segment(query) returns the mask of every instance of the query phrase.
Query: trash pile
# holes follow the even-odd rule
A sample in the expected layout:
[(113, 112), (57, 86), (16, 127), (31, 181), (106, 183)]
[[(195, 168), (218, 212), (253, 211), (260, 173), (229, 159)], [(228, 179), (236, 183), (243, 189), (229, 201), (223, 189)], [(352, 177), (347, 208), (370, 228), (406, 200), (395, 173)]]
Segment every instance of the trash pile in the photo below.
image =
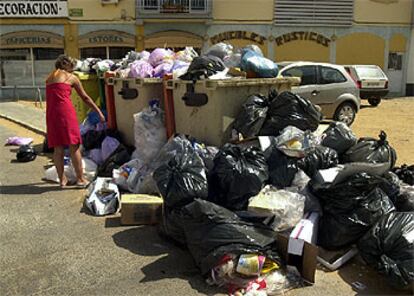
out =
[(229, 73), (229, 68), (236, 68), (247, 73), (249, 77), (268, 78), (278, 76), (278, 67), (274, 62), (264, 57), (259, 47), (252, 45), (247, 46), (241, 49), (235, 49), (229, 44), (223, 43), (219, 43), (212, 46), (201, 56), (191, 47), (187, 47), (183, 50), (175, 52), (169, 49), (161, 48), (156, 48), (152, 52), (144, 51), (139, 52), (131, 51), (118, 63), (108, 59), (103, 60), (96, 58), (88, 58), (78, 62), (75, 68), (76, 71), (88, 73), (102, 73), (108, 71), (114, 71), (119, 78), (161, 78), (169, 74), (175, 79), (179, 78), (185, 80), (197, 80), (206, 78), (215, 79), (231, 78), (233, 76)]

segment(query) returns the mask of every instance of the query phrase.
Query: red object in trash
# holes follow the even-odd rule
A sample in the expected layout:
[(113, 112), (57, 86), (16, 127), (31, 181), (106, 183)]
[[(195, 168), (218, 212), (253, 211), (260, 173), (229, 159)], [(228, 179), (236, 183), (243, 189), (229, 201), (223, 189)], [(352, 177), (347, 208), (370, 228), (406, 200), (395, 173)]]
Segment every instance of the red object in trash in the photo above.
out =
[(107, 124), (109, 129), (117, 129), (116, 118), (115, 100), (114, 95), (114, 89), (113, 80), (115, 76), (115, 72), (109, 71), (108, 71), (104, 73), (105, 85), (105, 90), (107, 118)]
[(167, 139), (168, 139), (175, 134), (175, 124), (174, 103), (173, 92), (171, 89), (167, 89), (166, 84), (167, 86), (167, 80), (171, 80), (172, 79), (172, 75), (170, 74), (168, 75), (164, 75), (163, 80), (164, 80), (163, 85), (164, 98), (165, 118), (165, 124), (167, 135)]

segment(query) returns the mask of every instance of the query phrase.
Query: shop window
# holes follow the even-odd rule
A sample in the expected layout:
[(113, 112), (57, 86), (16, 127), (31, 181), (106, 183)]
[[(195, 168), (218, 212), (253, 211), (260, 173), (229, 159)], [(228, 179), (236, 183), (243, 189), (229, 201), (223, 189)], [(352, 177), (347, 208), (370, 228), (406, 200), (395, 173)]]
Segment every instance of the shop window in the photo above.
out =
[(34, 66), (34, 75), (35, 85), (40, 85), (44, 84), (46, 79), (48, 75), (55, 67), (55, 61), (59, 55), (65, 54), (63, 49), (45, 48), (33, 48)]
[(388, 64), (388, 69), (393, 70), (402, 70), (402, 60), (403, 54), (401, 53), (391, 52), (389, 53)]
[(109, 50), (109, 58), (113, 60), (120, 60), (124, 58), (129, 51), (135, 50), (134, 48), (128, 47), (110, 47)]
[(282, 76), (287, 77), (300, 77), (301, 81), (300, 85), (311, 85), (316, 84), (317, 80), (316, 66), (300, 66), (302, 67), (297, 67), (291, 68), (285, 71), (283, 71)]
[(33, 83), (32, 63), (31, 58), (30, 49), (0, 49), (0, 64), (1, 86), (15, 86), (32, 85)]
[(88, 48), (82, 48), (80, 51), (80, 55), (81, 59), (91, 58), (95, 58), (106, 59), (107, 57), (107, 47), (92, 47)]
[(321, 76), (320, 83), (321, 84), (342, 83), (347, 81), (348, 80), (344, 77), (342, 73), (335, 69), (327, 67), (321, 67), (320, 69), (321, 71), (320, 72)]

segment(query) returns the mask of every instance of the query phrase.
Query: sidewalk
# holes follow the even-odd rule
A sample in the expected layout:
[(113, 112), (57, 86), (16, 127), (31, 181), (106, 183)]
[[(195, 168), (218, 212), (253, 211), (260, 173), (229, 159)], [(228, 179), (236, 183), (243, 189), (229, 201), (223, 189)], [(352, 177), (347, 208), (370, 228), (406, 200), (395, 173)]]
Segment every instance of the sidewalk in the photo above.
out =
[(22, 125), (38, 133), (46, 134), (46, 115), (45, 111), (40, 109), (29, 106), (24, 105), (17, 102), (0, 102), (0, 117), (5, 118), (14, 122)]

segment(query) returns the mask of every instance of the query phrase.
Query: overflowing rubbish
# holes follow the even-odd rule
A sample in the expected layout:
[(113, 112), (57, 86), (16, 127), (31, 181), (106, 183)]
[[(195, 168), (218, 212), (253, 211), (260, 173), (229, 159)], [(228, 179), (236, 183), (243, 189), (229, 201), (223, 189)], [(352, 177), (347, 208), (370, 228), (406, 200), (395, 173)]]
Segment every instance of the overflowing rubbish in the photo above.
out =
[(121, 215), (121, 225), (149, 225), (156, 224), (160, 221), (161, 217), (161, 210), (163, 202), (162, 198), (157, 196), (141, 194), (122, 194), (121, 207), (122, 208)]
[(101, 216), (115, 213), (118, 209), (120, 204), (120, 194), (117, 186), (113, 183), (111, 178), (98, 178), (88, 186), (88, 191), (87, 196), (85, 199), (85, 206), (93, 215), (97, 216)]
[(35, 150), (32, 146), (28, 145), (21, 145), (16, 153), (16, 158), (18, 162), (29, 162), (34, 160), (37, 156), (37, 154)]
[(414, 165), (410, 165), (404, 164), (400, 167), (395, 167), (393, 170), (393, 172), (397, 175), (400, 180), (409, 185), (414, 185)]
[(319, 146), (318, 147), (310, 148), (307, 152), (305, 156), (298, 163), (298, 165), (309, 177), (313, 177), (319, 170), (334, 167), (339, 163), (337, 151), (327, 147)]
[(365, 234), (358, 243), (358, 248), (363, 259), (371, 266), (387, 277), (391, 285), (403, 289), (410, 289), (414, 281), (414, 212), (409, 212), (399, 213), (395, 212), (384, 216)]
[(5, 145), (15, 145), (15, 146), (30, 145), (33, 141), (33, 139), (31, 138), (23, 137), (13, 136), (15, 137), (10, 137), (6, 139), (6, 141)]
[(340, 156), (341, 155), (357, 143), (357, 139), (352, 131), (345, 123), (339, 122), (332, 122), (327, 129), (323, 132), (322, 138), (321, 145), (334, 149)]
[[(84, 157), (82, 160), (83, 177), (88, 181), (92, 181), (95, 179), (97, 171), (97, 164), (92, 160), (88, 158)], [(68, 184), (72, 184), (76, 183), (77, 179), (76, 173), (71, 161), (69, 158), (65, 157), (64, 160), (64, 173), (68, 181)], [(55, 165), (46, 170), (44, 178), (45, 180), (58, 183), (59, 181), (57, 171)]]
[(297, 159), (286, 155), (273, 145), (274, 146), (269, 147), (265, 152), (269, 173), (269, 183), (278, 188), (283, 188), (291, 186), (294, 179), (299, 170), (297, 163)]
[(262, 78), (267, 78), (276, 77), (278, 74), (278, 67), (276, 63), (269, 59), (265, 58), (262, 54), (257, 52), (250, 49), (246, 49), (242, 54), (241, 61), (241, 70), (248, 72), (253, 72), (257, 77)]

